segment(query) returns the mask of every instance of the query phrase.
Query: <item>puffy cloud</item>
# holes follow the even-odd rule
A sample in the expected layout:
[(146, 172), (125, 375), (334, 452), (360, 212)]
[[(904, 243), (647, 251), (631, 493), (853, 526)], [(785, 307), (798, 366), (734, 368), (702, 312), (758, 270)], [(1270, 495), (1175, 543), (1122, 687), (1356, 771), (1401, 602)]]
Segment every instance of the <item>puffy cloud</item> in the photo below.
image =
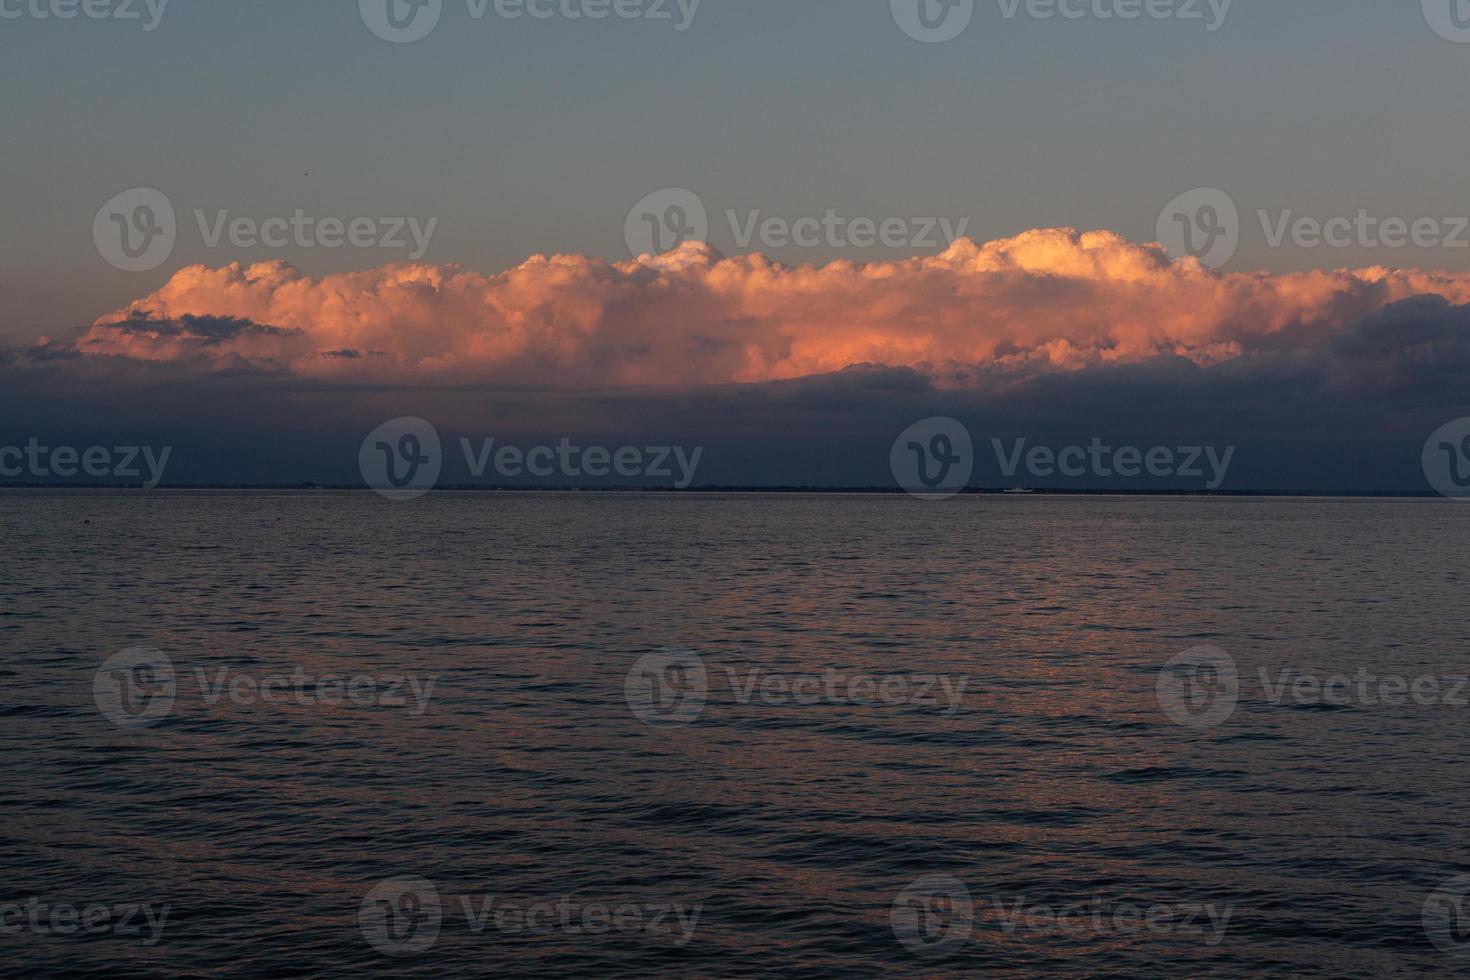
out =
[(571, 255), (535, 256), (510, 270), (490, 276), (454, 266), (405, 264), (311, 279), (284, 262), (181, 269), (162, 289), (98, 320), (76, 343), (77, 352), (221, 368), (260, 367), (310, 378), (409, 384), (532, 384), (573, 389), (767, 382), (830, 374), (857, 365), (912, 369), (942, 387), (966, 387), (1094, 366), (1179, 356), (1202, 366), (1226, 363), (1252, 353), (1324, 347), (1357, 323), (1392, 303), (1432, 293), (1458, 304), (1470, 301), (1470, 275), (1372, 268), (1287, 274), (1213, 272), (1190, 260), (1172, 262), (1157, 244), (1135, 244), (1111, 232), (1046, 229), (983, 244), (961, 239), (941, 255), (891, 262), (788, 266), (757, 254), (726, 258), (707, 245), (691, 243), (668, 255), (615, 263)]
[[(9, 396), (0, 445), (20, 445), (33, 435), (54, 444), (174, 446), (169, 480), (182, 483), (354, 483), (362, 437), (387, 419), (410, 414), (433, 421), (449, 447), (490, 436), (511, 444), (685, 445), (705, 448), (700, 479), (716, 485), (888, 486), (891, 440), (915, 421), (933, 415), (953, 416), (971, 427), (984, 464), (975, 477), (983, 485), (1012, 486), (988, 452), (993, 439), (1062, 446), (1099, 438), (1110, 445), (1234, 447), (1229, 488), (1422, 491), (1421, 451), (1427, 437), (1450, 419), (1470, 415), (1470, 305), (1442, 298), (1464, 288), (1452, 278), (1413, 273), (1326, 273), (1292, 277), (1221, 276), (1164, 264), (1151, 274), (1197, 284), (1247, 297), (1196, 337), (1131, 337), (1120, 326), (1111, 346), (1086, 344), (1076, 333), (1027, 346), (1009, 338), (991, 356), (937, 372), (930, 359), (889, 366), (876, 357), (834, 370), (739, 384), (701, 359), (686, 375), (647, 373), (658, 386), (617, 386), (587, 366), (586, 340), (532, 372), (533, 360), (462, 359), (454, 371), (421, 369), (401, 352), (420, 339), (370, 332), (354, 338), (319, 332), (309, 324), (267, 327), (240, 312), (151, 314), (155, 297), (95, 328), (81, 345), (48, 341), (0, 353), (0, 386)], [(744, 268), (690, 251), (679, 274), (703, 270), (699, 288), (652, 265), (630, 270), (645, 281), (631, 294), (668, 289), (705, 297), (711, 278)], [(279, 288), (240, 290), (252, 305), (292, 288), (315, 297), (325, 286), (286, 269)], [(1027, 283), (1038, 294), (1105, 287), (1056, 273), (1057, 283)], [(749, 338), (778, 328), (751, 318), (735, 325)], [(1103, 283), (1117, 296), (1129, 272), (1111, 266)], [(669, 363), (653, 334), (641, 365)], [(451, 451), (449, 482), (475, 481)], [(1267, 302), (1274, 295), (1328, 296), (1323, 303)], [(771, 276), (821, 278), (828, 270), (777, 269)], [(632, 304), (605, 317), (620, 326), (636, 323)], [(990, 272), (951, 276), (973, 290)], [(958, 345), (967, 338), (935, 330), (935, 343)], [(443, 383), (455, 376), (488, 379), (472, 383)], [(857, 303), (846, 304), (853, 317), (870, 315)], [(925, 261), (887, 267), (911, 273)], [(148, 356), (96, 356), (105, 349)], [(991, 317), (981, 327), (999, 330), (1005, 321)], [(1380, 305), (1403, 291), (1411, 297)]]

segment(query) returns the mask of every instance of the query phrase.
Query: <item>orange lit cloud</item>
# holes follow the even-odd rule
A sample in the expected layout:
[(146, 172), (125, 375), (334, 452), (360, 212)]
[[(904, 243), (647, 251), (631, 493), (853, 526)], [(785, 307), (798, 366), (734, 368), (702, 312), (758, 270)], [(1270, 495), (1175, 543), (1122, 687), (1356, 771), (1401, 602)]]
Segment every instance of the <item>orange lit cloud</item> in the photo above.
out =
[(312, 279), (283, 262), (182, 269), (157, 292), (101, 319), (76, 342), (80, 353), (199, 364), (206, 368), (254, 366), (325, 379), (411, 383), (506, 383), (577, 387), (765, 382), (829, 373), (857, 364), (916, 368), (946, 387), (963, 387), (982, 369), (1031, 375), (1176, 354), (1209, 365), (1253, 351), (1316, 345), (1387, 304), (1422, 294), (1438, 294), (1459, 305), (1470, 301), (1470, 275), (1372, 269), (1281, 274), (1209, 272), (1191, 260), (1172, 262), (1158, 245), (1138, 245), (1110, 232), (1047, 228), (984, 244), (961, 239), (941, 255), (893, 262), (787, 266), (754, 254), (725, 259), (708, 246), (691, 244), (667, 255), (615, 263), (578, 256), (536, 256), (510, 270), (491, 276), (452, 266), (408, 264)]

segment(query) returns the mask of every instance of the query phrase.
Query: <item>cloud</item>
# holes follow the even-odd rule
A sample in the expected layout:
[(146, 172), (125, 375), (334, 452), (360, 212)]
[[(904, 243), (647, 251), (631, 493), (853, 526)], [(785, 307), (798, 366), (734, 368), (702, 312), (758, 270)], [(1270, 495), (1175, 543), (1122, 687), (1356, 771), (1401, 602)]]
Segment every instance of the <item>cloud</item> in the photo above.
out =
[[(282, 263), (182, 270), (157, 292), (100, 319), (75, 342), (48, 340), (0, 352), (0, 384), (9, 396), (0, 445), (20, 445), (34, 435), (51, 444), (174, 446), (169, 481), (209, 483), (354, 483), (361, 439), (386, 419), (411, 415), (431, 420), (450, 447), (491, 437), (517, 444), (681, 445), (705, 448), (700, 480), (722, 485), (888, 486), (891, 440), (918, 419), (945, 414), (966, 423), (985, 462), (993, 439), (1062, 446), (1100, 439), (1111, 445), (1235, 447), (1228, 489), (1424, 490), (1420, 458), (1425, 439), (1447, 421), (1470, 413), (1470, 274), (1385, 270), (1221, 274), (1104, 232), (1045, 230), (982, 245), (963, 240), (940, 256), (885, 263), (785, 266), (755, 255), (726, 259), (704, 245), (618, 264), (576, 256), (536, 257), (497, 276), (429, 265), (403, 265), (314, 279)], [(977, 482), (1006, 487), (1016, 480), (977, 463)], [(469, 473), (447, 461), (450, 482), (472, 482)]]
[[(575, 390), (771, 382), (830, 375), (849, 369), (903, 369), (941, 388), (990, 387), (1053, 373), (1177, 357), (1205, 367), (1266, 353), (1336, 348), (1345, 357), (1381, 341), (1370, 330), (1402, 331), (1397, 319), (1368, 320), (1403, 300), (1435, 295), (1444, 308), (1470, 301), (1470, 275), (1375, 268), (1286, 274), (1213, 272), (1190, 260), (1172, 262), (1157, 244), (1136, 244), (1110, 232), (1043, 229), (983, 244), (961, 239), (941, 255), (891, 262), (789, 266), (757, 254), (726, 258), (707, 245), (692, 243), (664, 256), (612, 263), (576, 255), (537, 256), (493, 276), (454, 266), (403, 264), (320, 278), (308, 277), (284, 262), (182, 269), (160, 290), (98, 320), (74, 345), (80, 354), (188, 364), (202, 370), (261, 368), (314, 379), (393, 384), (523, 384)], [(1354, 335), (1360, 321), (1378, 325)]]

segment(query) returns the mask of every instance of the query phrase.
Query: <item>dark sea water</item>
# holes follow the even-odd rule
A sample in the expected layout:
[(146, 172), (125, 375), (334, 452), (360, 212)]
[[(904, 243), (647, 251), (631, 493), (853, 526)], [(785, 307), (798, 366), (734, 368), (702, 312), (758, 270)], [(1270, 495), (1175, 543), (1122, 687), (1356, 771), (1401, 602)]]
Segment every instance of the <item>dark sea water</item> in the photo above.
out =
[[(1467, 971), (1470, 933), (1455, 878), (1470, 873), (1470, 707), (1453, 676), (1470, 673), (1470, 507), (1444, 501), (991, 497), (927, 504), (899, 496), (437, 495), (399, 505), (366, 493), (0, 493), (0, 749), (0, 973), (18, 976), (839, 976), (926, 975), (1187, 977), (1274, 974), (1369, 977)], [(1239, 672), (1235, 710), (1211, 728), (1209, 712), (1230, 704), (1228, 679), (1208, 671), (1159, 687), (1170, 658), (1205, 645)], [(1357, 675), (1418, 681), (1422, 697), (1324, 699), (1310, 681)], [(259, 697), (261, 681), (295, 673), (303, 696)], [(1307, 675), (1300, 695), (1271, 696), (1281, 670)], [(329, 674), (356, 685), (356, 699), (315, 684)], [(937, 678), (965, 687), (950, 703)]]

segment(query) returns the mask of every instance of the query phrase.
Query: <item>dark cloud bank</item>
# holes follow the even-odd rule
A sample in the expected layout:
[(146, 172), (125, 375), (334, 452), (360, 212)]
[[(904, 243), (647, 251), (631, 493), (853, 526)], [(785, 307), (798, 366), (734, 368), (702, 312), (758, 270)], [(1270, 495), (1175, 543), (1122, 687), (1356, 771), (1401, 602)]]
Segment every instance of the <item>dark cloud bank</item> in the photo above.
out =
[[(921, 418), (942, 415), (961, 419), (976, 437), (975, 485), (1201, 491), (1204, 479), (1038, 476), (1002, 473), (991, 441), (1057, 448), (1100, 441), (1114, 447), (1235, 447), (1224, 491), (1431, 492), (1420, 465), (1425, 440), (1442, 424), (1470, 413), (1470, 308), (1428, 296), (1397, 303), (1308, 345), (1256, 350), (1211, 366), (1176, 357), (1022, 377), (976, 367), (966, 388), (944, 388), (920, 370), (866, 365), (794, 381), (678, 389), (559, 390), (508, 386), (393, 387), (313, 380), (252, 365), (234, 370), (86, 355), (63, 343), (0, 351), (0, 387), (6, 392), (0, 446), (23, 446), (33, 438), (49, 446), (136, 445), (173, 446), (165, 485), (358, 485), (357, 453), (364, 435), (388, 418), (415, 415), (430, 420), (445, 438), (444, 484), (632, 484), (659, 481), (471, 479), (459, 446), (460, 437), (528, 447), (568, 439), (581, 446), (704, 446), (697, 484), (727, 486), (893, 487), (888, 454), (896, 435)], [(191, 322), (148, 321), (148, 329), (224, 338), (277, 329), (234, 319), (191, 318)], [(7, 483), (52, 482), (27, 477)]]

